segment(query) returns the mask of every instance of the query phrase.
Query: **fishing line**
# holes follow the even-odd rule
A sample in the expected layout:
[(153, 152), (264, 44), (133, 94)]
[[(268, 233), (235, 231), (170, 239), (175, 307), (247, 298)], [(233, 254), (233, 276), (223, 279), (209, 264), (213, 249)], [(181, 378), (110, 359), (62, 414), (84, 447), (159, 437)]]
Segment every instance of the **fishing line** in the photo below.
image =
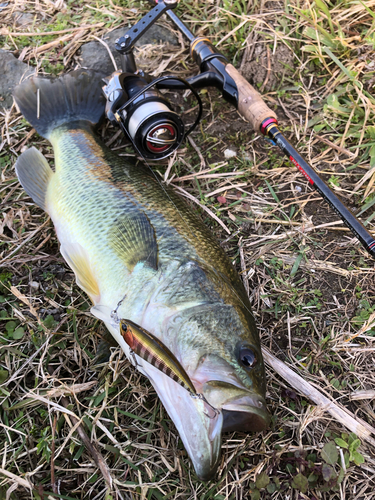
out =
[[(130, 141), (138, 154), (145, 164), (173, 207), (175, 209), (187, 230), (187, 232), (199, 246), (199, 240), (192, 227), (184, 217), (159, 178), (148, 162), (145, 156), (140, 149), (131, 135), (129, 130), (121, 118), (126, 113), (126, 109), (150, 89), (156, 85), (169, 80), (176, 80), (182, 82), (193, 94), (198, 102), (199, 108), (196, 119), (184, 135), (183, 140), (195, 129), (201, 118), (203, 111), (203, 107), (201, 99), (195, 88), (186, 80), (179, 77), (166, 75), (158, 78), (144, 87), (134, 95), (122, 106), (115, 113), (116, 120), (118, 124)], [(211, 264), (209, 266), (219, 279), (223, 279), (239, 302), (250, 315), (254, 319), (252, 311), (244, 302), (226, 276), (221, 275)], [(115, 310), (111, 312), (111, 318), (118, 327), (119, 320), (117, 314), (118, 309), (126, 297), (126, 294), (119, 302)], [(158, 242), (160, 242), (168, 231), (168, 228), (161, 232)], [(151, 250), (146, 260), (147, 261), (151, 255)]]
[[(170, 202), (174, 207), (184, 223), (195, 239), (199, 242), (197, 236), (193, 232), (191, 227), (185, 219), (176, 205), (170, 197), (168, 193), (160, 180), (154, 171), (135, 144), (134, 145), (136, 150), (147, 166), (152, 173), (157, 182), (160, 186), (168, 198)], [(249, 314), (255, 319), (252, 312), (243, 301), (233, 286), (228, 280), (226, 276), (222, 276), (211, 264), (210, 266), (213, 271), (219, 278), (224, 280), (230, 287), (232, 291), (236, 297)], [(131, 138), (126, 128), (120, 120), (119, 122), (120, 126), (129, 138), (131, 141)], [(117, 319), (117, 312), (118, 308), (126, 297), (126, 294), (118, 304), (115, 311), (113, 311), (116, 315)], [(163, 238), (167, 231), (167, 229), (160, 235), (159, 241)], [(151, 251), (149, 252), (148, 258), (150, 257)]]

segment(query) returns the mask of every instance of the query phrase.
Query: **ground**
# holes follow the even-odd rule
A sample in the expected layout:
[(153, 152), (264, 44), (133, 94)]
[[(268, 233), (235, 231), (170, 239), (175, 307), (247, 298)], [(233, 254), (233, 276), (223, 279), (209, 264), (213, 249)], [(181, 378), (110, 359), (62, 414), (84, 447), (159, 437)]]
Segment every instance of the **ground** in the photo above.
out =
[[(74, 277), (60, 255), (54, 229), (48, 217), (29, 199), (18, 183), (13, 166), (18, 155), (33, 144), (53, 162), (52, 149), (10, 105), (0, 112), (1, 139), (0, 298), (0, 457), (0, 498), (23, 499), (181, 498), (192, 499), (374, 499), (374, 449), (365, 438), (361, 439), (271, 369), (267, 367), (267, 402), (273, 418), (269, 431), (259, 434), (231, 433), (223, 437), (222, 459), (216, 479), (205, 484), (198, 481), (176, 431), (149, 383), (135, 372), (118, 349), (113, 351), (109, 364), (93, 367), (93, 357), (105, 327), (90, 315), (88, 299), (75, 284)], [(190, 203), (216, 235), (243, 278), (257, 320), (263, 346), (332, 401), (348, 409), (374, 438), (374, 410), (374, 261), (297, 170), (271, 144), (262, 139), (214, 89), (200, 92), (205, 105), (202, 123), (169, 166), (168, 160), (152, 166), (161, 178), (195, 199)], [(375, 163), (375, 56), (375, 1), (257, 2), (188, 0), (180, 3), (177, 12), (195, 34), (208, 36), (260, 91), (278, 116), (284, 133), (352, 211), (373, 231)], [(81, 1), (1, 2), (0, 47), (43, 73), (58, 74), (80, 64), (80, 46), (115, 28), (128, 26), (149, 9), (148, 3), (125, 0)], [(187, 42), (177, 34), (178, 46), (144, 46), (135, 55), (154, 76), (171, 71), (187, 78), (198, 70), (189, 59)], [(116, 130), (105, 124), (100, 133), (121, 154), (133, 154), (120, 136), (113, 140)], [(188, 122), (193, 117), (191, 96), (168, 94)], [(102, 456), (113, 482), (109, 487), (108, 478), (96, 465)], [(235, 157), (225, 159), (226, 149), (237, 152)], [(171, 31), (173, 27), (165, 18), (159, 22)]]

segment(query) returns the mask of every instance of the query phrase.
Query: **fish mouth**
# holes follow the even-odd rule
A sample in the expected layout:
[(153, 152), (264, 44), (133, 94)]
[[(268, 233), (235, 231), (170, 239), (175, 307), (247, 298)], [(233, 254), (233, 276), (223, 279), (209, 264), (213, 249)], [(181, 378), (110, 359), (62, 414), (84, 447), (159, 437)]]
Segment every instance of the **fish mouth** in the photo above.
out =
[[(231, 432), (235, 431), (242, 432), (261, 432), (267, 429), (270, 423), (270, 416), (265, 407), (265, 402), (261, 401), (258, 401), (262, 407), (251, 406), (251, 404), (247, 405), (229, 405), (223, 408), (223, 423), (222, 432)], [(252, 400), (251, 395), (248, 399)]]
[(265, 400), (263, 396), (236, 385), (219, 380), (210, 380), (204, 384), (203, 388), (205, 396), (212, 405), (221, 408), (223, 415), (223, 423), (222, 432), (231, 432), (235, 431), (242, 432), (260, 432), (266, 430), (270, 423), (270, 416), (267, 410)]

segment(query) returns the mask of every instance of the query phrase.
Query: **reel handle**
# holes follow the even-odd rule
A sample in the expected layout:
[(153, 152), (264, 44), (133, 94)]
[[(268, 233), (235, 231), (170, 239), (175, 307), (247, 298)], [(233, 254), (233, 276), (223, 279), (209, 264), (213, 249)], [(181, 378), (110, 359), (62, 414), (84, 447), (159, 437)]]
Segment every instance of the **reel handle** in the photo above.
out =
[(257, 132), (261, 130), (261, 126), (264, 121), (269, 118), (273, 118), (277, 121), (277, 114), (268, 107), (257, 90), (238, 72), (232, 64), (228, 64), (225, 67), (226, 71), (235, 82), (237, 86), (238, 94), (238, 100), (237, 107), (240, 114), (252, 125), (253, 129)]

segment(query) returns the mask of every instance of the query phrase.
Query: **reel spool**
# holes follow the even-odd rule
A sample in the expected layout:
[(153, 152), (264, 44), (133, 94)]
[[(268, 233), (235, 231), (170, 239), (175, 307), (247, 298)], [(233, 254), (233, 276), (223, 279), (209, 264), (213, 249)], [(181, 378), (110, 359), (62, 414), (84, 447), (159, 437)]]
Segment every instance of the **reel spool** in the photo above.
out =
[(108, 84), (102, 88), (107, 100), (106, 113), (112, 123), (120, 124), (122, 128), (140, 155), (146, 159), (157, 160), (168, 157), (179, 147), (186, 136), (193, 130), (200, 119), (202, 111), (201, 101), (195, 90), (184, 80), (174, 77), (174, 81), (179, 80), (183, 82), (184, 86), (191, 88), (198, 101), (200, 110), (196, 122), (185, 132), (185, 126), (179, 114), (175, 112), (169, 102), (154, 86), (166, 80), (171, 80), (171, 77), (160, 77), (149, 84), (142, 76), (132, 73), (124, 73), (117, 71), (104, 81)]
[(144, 158), (148, 159), (161, 159), (166, 157), (173, 153), (180, 145), (185, 135), (185, 127), (179, 115), (173, 111), (170, 104), (157, 90), (153, 89), (144, 93), (129, 106), (126, 110), (120, 111), (124, 119), (124, 124), (127, 129), (132, 141)]

